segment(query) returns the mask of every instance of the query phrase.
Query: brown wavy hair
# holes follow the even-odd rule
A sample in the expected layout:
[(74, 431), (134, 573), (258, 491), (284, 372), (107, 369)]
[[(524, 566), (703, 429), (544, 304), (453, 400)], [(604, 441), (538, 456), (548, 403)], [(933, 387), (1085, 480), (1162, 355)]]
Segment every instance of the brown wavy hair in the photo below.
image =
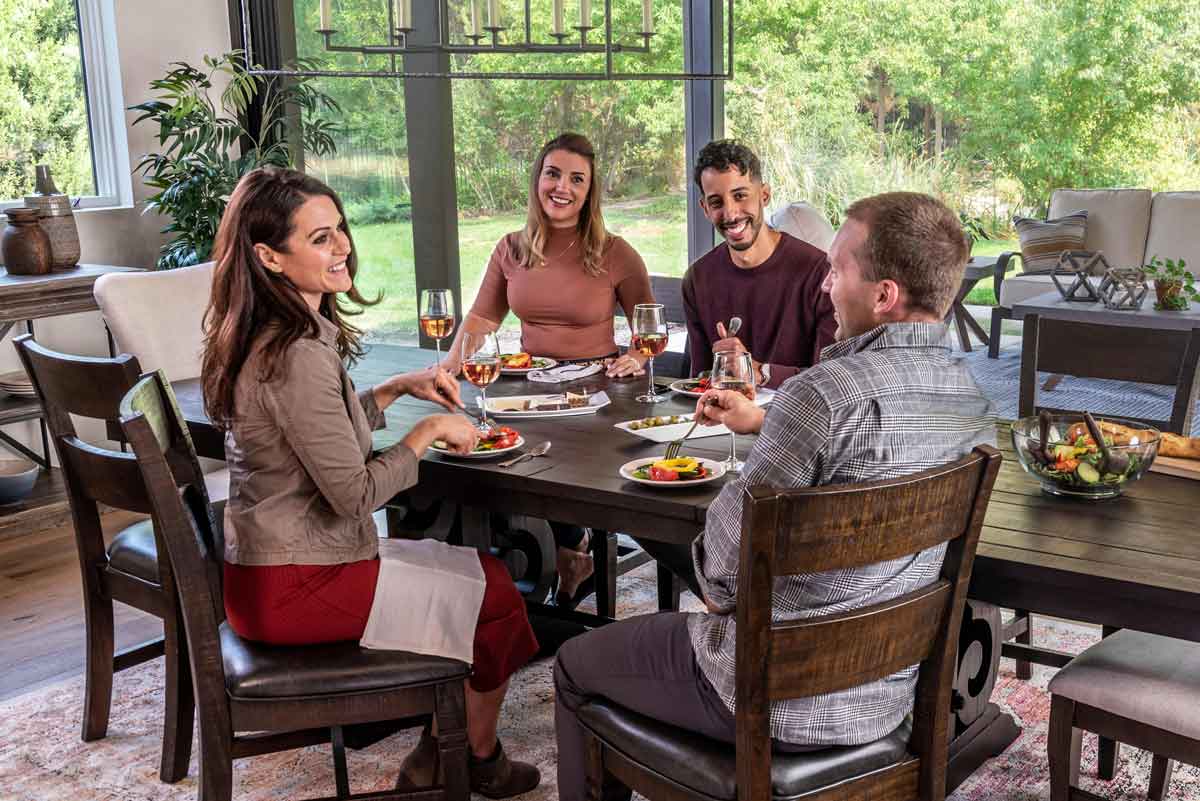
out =
[(531, 174), (526, 223), (517, 240), (513, 254), (517, 263), (526, 269), (542, 267), (545, 263), (544, 248), (548, 239), (551, 226), (538, 198), (538, 185), (547, 155), (556, 150), (564, 150), (586, 158), (592, 173), (589, 191), (579, 218), (577, 231), (582, 250), (585, 271), (594, 278), (605, 272), (601, 265), (608, 238), (601, 210), (601, 182), (596, 174), (594, 148), (586, 137), (577, 133), (564, 133), (546, 143), (535, 160)]
[[(211, 297), (204, 319), (205, 341), (201, 376), (207, 414), (218, 427), (227, 429), (235, 418), (234, 398), (237, 379), (257, 338), (265, 337), (263, 362), (258, 381), (273, 380), (282, 368), (282, 355), (291, 344), (304, 336), (318, 337), (320, 326), (292, 281), (265, 268), (255, 252), (255, 244), (264, 244), (279, 252), (287, 252), (287, 241), (294, 229), (294, 214), (308, 200), (322, 195), (331, 199), (341, 214), (351, 249), (346, 265), (352, 282), (357, 272), (356, 252), (338, 195), (324, 183), (299, 171), (267, 166), (248, 172), (236, 186), (220, 223), (214, 245), (215, 264)], [(336, 348), (342, 360), (352, 363), (364, 354), (360, 330), (345, 319), (361, 312), (361, 308), (380, 301), (364, 299), (354, 286), (345, 296), (357, 306), (346, 305), (334, 294), (324, 294), (318, 312), (337, 327)]]

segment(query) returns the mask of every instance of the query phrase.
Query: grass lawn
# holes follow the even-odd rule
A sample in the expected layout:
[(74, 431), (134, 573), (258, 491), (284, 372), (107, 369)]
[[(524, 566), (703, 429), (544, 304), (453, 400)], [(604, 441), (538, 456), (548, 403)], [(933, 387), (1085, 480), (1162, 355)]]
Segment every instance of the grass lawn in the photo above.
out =
[[(1006, 251), (1020, 252), (1019, 240), (1008, 240), (993, 239), (989, 241), (977, 241), (972, 250), (972, 256), (996, 256)], [(969, 305), (994, 306), (998, 304), (992, 281), (979, 281), (964, 300), (964, 304)], [(1006, 275), (1010, 275), (1014, 273), (1019, 260), (1014, 260)]]
[[(414, 339), (417, 331), (417, 301), (411, 224), (406, 222), (355, 226), (353, 232), (360, 261), (357, 283), (367, 298), (383, 293), (383, 302), (366, 310), (358, 322), (378, 339)], [(642, 256), (651, 274), (682, 275), (687, 267), (686, 224), (686, 195), (680, 194), (644, 200), (610, 204), (605, 211), (606, 222), (611, 231), (627, 239)], [(497, 242), (505, 235), (522, 227), (524, 223), (523, 212), (459, 220), (460, 264), (464, 311), (474, 299), (489, 258)], [(1019, 250), (1016, 240), (994, 240), (975, 243), (974, 255), (996, 255), (1007, 250)], [(981, 282), (965, 299), (968, 304), (995, 305), (996, 301), (990, 282)], [(505, 325), (517, 325), (511, 314)]]

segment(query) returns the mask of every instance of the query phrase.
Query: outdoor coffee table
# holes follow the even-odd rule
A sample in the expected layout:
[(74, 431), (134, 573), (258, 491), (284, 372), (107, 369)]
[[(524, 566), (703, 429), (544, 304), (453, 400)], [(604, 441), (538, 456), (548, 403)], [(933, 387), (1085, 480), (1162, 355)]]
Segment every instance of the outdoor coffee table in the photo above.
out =
[(1028, 416), (1045, 407), (1037, 403), (1037, 371), (1085, 377), (1174, 386), (1176, 391), (1170, 420), (1125, 415), (1130, 418), (1175, 433), (1190, 433), (1199, 386), (1197, 368), (1200, 357), (1200, 308), (1193, 303), (1189, 311), (1169, 312), (1155, 310), (1149, 297), (1141, 310), (1119, 311), (1106, 309), (1101, 303), (1069, 302), (1055, 290), (1012, 305), (1013, 317), (1024, 321), (1018, 415)]
[(964, 303), (965, 299), (979, 281), (993, 277), (998, 257), (990, 256), (988, 257), (972, 257), (967, 263), (959, 290), (954, 301), (950, 312), (947, 316), (947, 322), (952, 317), (956, 326), (960, 344), (964, 352), (971, 352), (972, 348), (969, 335), (972, 331), (985, 346), (990, 344), (989, 336), (969, 312)]

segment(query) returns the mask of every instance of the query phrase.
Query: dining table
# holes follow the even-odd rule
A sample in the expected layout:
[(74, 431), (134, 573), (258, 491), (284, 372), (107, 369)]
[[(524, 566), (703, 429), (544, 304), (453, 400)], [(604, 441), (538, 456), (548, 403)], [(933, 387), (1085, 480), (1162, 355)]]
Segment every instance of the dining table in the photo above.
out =
[[(1113, 501), (1087, 501), (1046, 495), (1016, 460), (1007, 421), (997, 420), (997, 443), (1005, 457), (989, 503), (976, 557), (960, 637), (948, 787), (952, 788), (1019, 736), (1017, 721), (989, 700), (1002, 655), (1028, 663), (1063, 666), (1072, 656), (1032, 643), (1037, 614), (1100, 625), (1106, 634), (1123, 627), (1200, 642), (1200, 544), (1195, 521), (1200, 518), (1200, 482), (1151, 472)], [(605, 393), (612, 402), (591, 414), (501, 421), (518, 429), (528, 449), (550, 442), (547, 454), (508, 468), (499, 466), (502, 459), (461, 459), (428, 452), (420, 461), (418, 484), (397, 500), (396, 524), (409, 536), (420, 536), (423, 526), (437, 537), (454, 521), (464, 544), (487, 548), (495, 515), (516, 515), (557, 521), (686, 545), (702, 531), (707, 507), (733, 475), (695, 486), (649, 487), (622, 478), (618, 469), (630, 460), (661, 455), (666, 448), (614, 427), (617, 423), (641, 418), (694, 412), (695, 399), (679, 395), (653, 406), (636, 401), (647, 385), (645, 376), (609, 380), (602, 372), (562, 385), (536, 384), (517, 376), (504, 376), (487, 388), (489, 398), (562, 392)], [(367, 387), (396, 373), (431, 367), (434, 352), (411, 347), (377, 344), (349, 372), (358, 386)], [(206, 417), (198, 379), (172, 383), (199, 454), (223, 459), (223, 437)], [(386, 410), (387, 427), (373, 435), (376, 449), (392, 447), (419, 418), (440, 410), (432, 404), (404, 396)], [(689, 440), (685, 453), (719, 461), (729, 454), (730, 435)], [(592, 620), (599, 625), (612, 618), (612, 599), (606, 599)], [(737, 436), (737, 450), (743, 459), (753, 446), (754, 437)], [(463, 401), (473, 406), (478, 391), (464, 382)], [(1017, 610), (1017, 617), (1005, 619), (1000, 609)], [(597, 565), (598, 574), (612, 566)]]

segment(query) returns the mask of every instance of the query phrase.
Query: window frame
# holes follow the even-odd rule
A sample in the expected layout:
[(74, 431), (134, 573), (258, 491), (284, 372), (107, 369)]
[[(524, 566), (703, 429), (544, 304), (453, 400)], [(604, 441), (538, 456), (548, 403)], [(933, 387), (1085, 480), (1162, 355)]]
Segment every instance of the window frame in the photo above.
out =
[[(133, 207), (132, 182), (115, 15), (115, 0), (76, 0), (84, 91), (96, 194), (77, 197), (75, 210)], [(23, 205), (23, 199), (0, 199), (0, 210)]]

